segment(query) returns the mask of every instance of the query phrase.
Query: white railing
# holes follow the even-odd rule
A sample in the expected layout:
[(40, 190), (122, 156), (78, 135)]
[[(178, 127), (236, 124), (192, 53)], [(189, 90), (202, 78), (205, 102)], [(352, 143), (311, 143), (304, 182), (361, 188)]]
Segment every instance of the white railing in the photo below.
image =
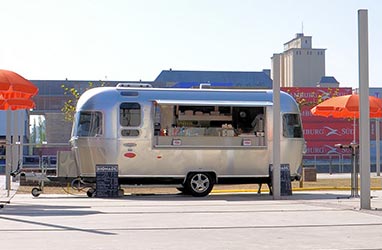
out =
[(352, 154), (329, 154), (325, 155), (321, 154), (305, 154), (303, 160), (303, 167), (314, 167), (318, 172), (325, 173), (350, 173), (352, 170)]

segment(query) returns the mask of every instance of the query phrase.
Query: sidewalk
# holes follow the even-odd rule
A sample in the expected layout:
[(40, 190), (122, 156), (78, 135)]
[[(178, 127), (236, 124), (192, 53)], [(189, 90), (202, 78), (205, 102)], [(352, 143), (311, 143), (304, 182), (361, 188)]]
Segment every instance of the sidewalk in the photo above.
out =
[[(16, 181), (17, 182), (11, 181), (11, 189), (8, 196), (8, 191), (6, 190), (5, 181), (5, 175), (0, 175), (0, 205), (5, 203), (9, 203), (9, 201), (13, 198), (17, 191), (19, 187), (19, 183), (20, 182)], [(350, 173), (338, 173), (334, 174), (324, 173), (318, 173), (317, 175), (317, 179), (350, 179)], [(382, 178), (382, 176), (377, 176), (376, 173), (371, 173), (370, 178), (375, 178), (379, 179)], [(254, 191), (252, 192), (256, 192), (256, 190), (253, 190)], [(230, 190), (231, 192), (234, 190)], [(253, 191), (249, 190), (247, 191)], [(303, 190), (298, 190), (301, 191)]]
[(138, 250), (154, 249), (159, 250), (198, 249), (219, 250), (223, 249), (258, 250), (280, 249), (285, 250), (374, 249), (382, 249), (382, 191), (372, 191), (372, 210), (360, 210), (360, 199), (349, 197), (349, 191), (334, 191), (312, 191), (296, 192), (291, 196), (285, 196), (279, 200), (274, 200), (269, 194), (245, 193), (227, 193), (198, 198), (184, 195), (174, 194), (143, 195), (139, 196), (128, 195), (118, 198), (88, 198), (85, 194), (76, 196), (68, 195), (46, 194), (36, 198), (28, 194), (16, 194), (11, 203), (0, 209), (1, 243), (2, 249), (22, 250), (60, 250), (107, 249), (119, 250), (131, 249)]
[[(351, 173), (335, 173), (331, 174), (327, 173), (317, 173), (317, 179), (346, 179), (346, 178), (350, 179), (351, 177)], [(382, 178), (382, 173), (381, 176), (377, 176), (377, 173), (373, 172), (370, 173), (370, 178)], [(358, 173), (358, 177), (360, 177), (360, 173)]]
[(11, 189), (8, 196), (8, 190), (6, 190), (6, 176), (4, 175), (0, 175), (0, 205), (5, 203), (9, 203), (9, 202), (16, 193), (19, 187), (19, 182), (13, 182), (11, 179)]

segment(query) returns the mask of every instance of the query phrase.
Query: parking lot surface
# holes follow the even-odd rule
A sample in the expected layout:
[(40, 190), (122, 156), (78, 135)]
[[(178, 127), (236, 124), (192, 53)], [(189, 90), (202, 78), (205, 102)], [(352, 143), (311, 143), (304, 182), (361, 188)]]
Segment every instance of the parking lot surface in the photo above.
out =
[(170, 194), (146, 195), (128, 195), (115, 199), (89, 198), (84, 195), (63, 195), (43, 194), (36, 199), (29, 194), (16, 194), (0, 211), (0, 229), (2, 249), (117, 249), (382, 249), (382, 191), (372, 191), (372, 210), (359, 210), (359, 198), (349, 198), (349, 191), (296, 192), (291, 196), (282, 197), (282, 200), (274, 200), (269, 194), (243, 193), (233, 193), (215, 194), (202, 198), (196, 198), (182, 195)]

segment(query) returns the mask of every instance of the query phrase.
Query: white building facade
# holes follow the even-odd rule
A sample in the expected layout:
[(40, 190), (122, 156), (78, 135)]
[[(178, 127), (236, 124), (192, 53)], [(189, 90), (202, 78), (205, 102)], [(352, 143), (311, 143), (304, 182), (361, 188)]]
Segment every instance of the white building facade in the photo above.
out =
[(301, 33), (298, 33), (294, 39), (284, 44), (284, 53), (273, 54), (272, 59), (272, 79), (274, 83), (279, 83), (281, 87), (316, 87), (318, 82), (320, 82), (321, 77), (325, 76), (325, 49), (312, 48), (312, 36), (305, 36)]

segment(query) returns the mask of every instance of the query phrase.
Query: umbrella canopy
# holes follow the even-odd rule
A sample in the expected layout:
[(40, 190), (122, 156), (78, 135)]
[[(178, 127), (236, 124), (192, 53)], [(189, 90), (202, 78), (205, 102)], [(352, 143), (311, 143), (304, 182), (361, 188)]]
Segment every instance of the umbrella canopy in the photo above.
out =
[[(353, 94), (351, 95), (347, 95), (335, 97), (328, 99), (312, 108), (311, 111), (312, 115), (321, 116), (327, 117), (331, 116), (335, 118), (359, 118), (360, 114), (359, 110), (359, 95)], [(382, 117), (382, 100), (373, 96), (369, 96), (369, 102), (370, 118), (378, 118)]]
[(21, 99), (19, 98), (28, 99), (32, 97), (37, 94), (38, 88), (28, 80), (16, 73), (11, 71), (0, 69), (0, 95), (5, 99), (12, 99), (14, 98)]
[(32, 100), (28, 99), (8, 99), (10, 100), (2, 99), (0, 96), (0, 110), (13, 110), (26, 109), (30, 109), (35, 107), (35, 104)]

